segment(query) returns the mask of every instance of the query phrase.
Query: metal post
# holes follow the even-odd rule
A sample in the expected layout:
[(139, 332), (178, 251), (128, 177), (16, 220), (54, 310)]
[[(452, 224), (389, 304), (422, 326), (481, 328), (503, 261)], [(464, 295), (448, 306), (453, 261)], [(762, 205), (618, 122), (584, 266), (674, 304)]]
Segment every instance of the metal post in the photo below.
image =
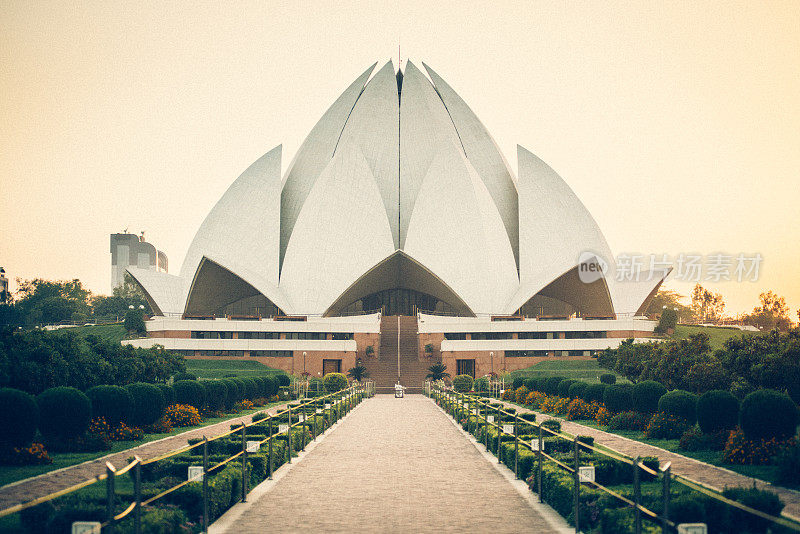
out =
[(489, 451), (488, 434), (489, 425), (488, 420), (488, 414), (489, 408), (488, 404), (484, 404), (484, 425), (485, 443), (485, 447), (487, 451)]
[(663, 482), (662, 491), (662, 499), (663, 503), (662, 516), (662, 532), (668, 532), (669, 524), (669, 507), (670, 495), (671, 473), (671, 464), (669, 461), (662, 469)]
[(242, 454), (242, 479), (241, 502), (246, 502), (246, 496), (248, 492), (248, 479), (247, 472), (248, 470), (246, 440), (246, 427), (244, 423), (242, 423), (241, 432)]
[(303, 405), (302, 408), (303, 421), (302, 422), (302, 440), (301, 442), (302, 446), (301, 450), (305, 450), (306, 443), (307, 421), (307, 415), (305, 405)]
[(312, 437), (315, 442), (317, 435), (317, 421), (316, 417), (317, 415), (316, 411), (317, 409), (318, 401), (319, 400), (315, 399), (312, 405), (312, 418), (313, 416), (312, 425)]
[(497, 455), (498, 463), (502, 463), (501, 461), (501, 457), (502, 427), (500, 423), (500, 407), (497, 407), (497, 411), (495, 420), (495, 424), (497, 431)]
[(539, 497), (539, 502), (543, 502), (542, 489), (542, 481), (543, 459), (542, 448), (543, 450), (543, 432), (541, 422), (538, 427), (538, 440), (537, 463), (537, 490)]
[(292, 464), (292, 420), (291, 403), (288, 406), (288, 428), (287, 433), (288, 433), (287, 437), (288, 451), (288, 459), (287, 463)]
[(203, 510), (203, 532), (208, 533), (209, 524), (208, 497), (208, 440), (204, 435), (203, 456), (203, 473), (202, 488)]
[(268, 421), (269, 442), (268, 447), (268, 478), (271, 480), (273, 477), (273, 465), (274, 467), (273, 458), (273, 425), (272, 416), (268, 416)]
[(579, 469), (580, 465), (577, 435), (573, 442), (574, 468), (573, 479), (574, 477), (574, 492), (573, 501), (574, 515), (575, 531), (576, 533), (580, 532), (579, 517), (580, 482), (579, 475)]
[(113, 524), (115, 512), (115, 470), (112, 464), (106, 461), (106, 473), (107, 477), (106, 481), (107, 505), (107, 520), (109, 524)]
[(514, 421), (514, 431), (515, 453), (515, 459), (514, 464), (515, 478), (519, 479), (518, 461), (519, 457), (519, 450), (518, 427), (518, 423), (519, 419), (517, 414), (515, 414)]
[(635, 534), (641, 534), (641, 514), (640, 505), (641, 495), (639, 465), (640, 457), (637, 456), (633, 462), (633, 473), (634, 495), (634, 530)]
[(134, 457), (137, 464), (134, 468), (134, 490), (135, 498), (134, 521), (134, 530), (135, 534), (140, 534), (141, 530), (141, 517), (142, 513), (141, 494), (141, 461), (138, 457)]

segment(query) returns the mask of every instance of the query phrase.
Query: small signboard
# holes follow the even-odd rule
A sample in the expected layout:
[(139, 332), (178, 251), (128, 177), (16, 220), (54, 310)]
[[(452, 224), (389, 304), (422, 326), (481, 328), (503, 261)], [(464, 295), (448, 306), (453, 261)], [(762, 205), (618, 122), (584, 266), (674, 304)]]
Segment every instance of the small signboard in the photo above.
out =
[(331, 404), (330, 403), (326, 403), (324, 407), (326, 408), (324, 409), (329, 409), (331, 408)]
[(512, 424), (504, 424), (502, 427), (504, 433), (509, 434), (514, 434), (514, 425)]
[(187, 479), (190, 481), (202, 481), (204, 476), (203, 471), (203, 466), (188, 466), (188, 470)]
[(595, 466), (581, 466), (578, 468), (579, 482), (595, 482)]
[(503, 389), (502, 388), (499, 392), (501, 396), (505, 393), (505, 390)]
[(704, 523), (685, 523), (677, 525), (677, 530), (678, 534), (707, 534), (707, 525)]
[(317, 414), (322, 414), (323, 410), (319, 408), (317, 408), (316, 411)]
[(278, 432), (280, 433), (284, 433), (288, 432), (289, 428), (289, 425), (287, 424), (279, 424), (279, 427)]
[(495, 419), (493, 415), (488, 415), (486, 418), (487, 422), (490, 423), (494, 423), (494, 419)]
[(260, 441), (247, 441), (246, 444), (246, 451), (249, 453), (255, 453), (260, 451)]
[(72, 523), (71, 534), (101, 534), (101, 523), (92, 521), (77, 521)]
[(304, 422), (305, 420), (305, 415), (304, 413), (300, 413), (299, 415), (298, 413), (298, 422)]
[[(531, 442), (531, 450), (535, 452), (535, 451), (539, 451), (539, 442), (538, 437), (537, 439), (533, 439)], [(545, 442), (542, 442), (542, 451), (544, 451), (545, 447)]]

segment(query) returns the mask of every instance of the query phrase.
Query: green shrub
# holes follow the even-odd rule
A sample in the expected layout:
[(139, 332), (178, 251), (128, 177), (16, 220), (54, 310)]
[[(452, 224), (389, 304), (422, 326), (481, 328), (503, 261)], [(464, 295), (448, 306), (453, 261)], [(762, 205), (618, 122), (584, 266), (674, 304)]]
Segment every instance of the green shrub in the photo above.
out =
[(512, 385), (512, 389), (516, 390), (524, 385), (525, 379), (525, 377), (521, 376), (515, 376), (513, 379)]
[(600, 403), (604, 402), (604, 394), (607, 387), (609, 387), (608, 385), (601, 383), (597, 384), (589, 384), (584, 393), (584, 400), (588, 402), (596, 401)]
[(484, 392), (489, 390), (489, 384), (490, 386), (489, 380), (485, 377), (481, 377), (476, 379), (474, 383), (474, 387), (475, 391)]
[(205, 404), (206, 398), (205, 388), (199, 381), (193, 380), (182, 380), (174, 383), (173, 388), (175, 392), (176, 404), (180, 404), (189, 405), (195, 407), (198, 411), (202, 409)]
[(284, 373), (278, 373), (280, 374), (276, 374), (274, 378), (277, 380), (278, 384), (279, 387), (283, 387), (291, 385), (291, 381), (288, 375)]
[(568, 392), (568, 398), (578, 398), (586, 400), (584, 396), (589, 387), (588, 383), (581, 381), (577, 381), (570, 385)]
[(530, 422), (535, 422), (536, 420), (536, 414), (534, 413), (520, 413), (520, 418)]
[(690, 426), (684, 418), (662, 412), (659, 412), (652, 416), (646, 429), (646, 434), (648, 438), (661, 439), (678, 439), (688, 430)]
[(0, 393), (0, 428), (0, 442), (13, 446), (26, 446), (30, 444), (35, 435), (39, 422), (39, 408), (33, 396), (20, 390), (8, 388), (1, 388)]
[(173, 376), (173, 382), (175, 382), (183, 380), (198, 380), (198, 378), (195, 374), (187, 372), (179, 372), (174, 375)]
[(696, 423), (696, 412), (697, 396), (687, 391), (677, 389), (667, 393), (660, 398), (658, 404), (658, 411), (666, 413), (686, 420), (690, 425)]
[(795, 435), (800, 415), (797, 407), (788, 395), (769, 389), (763, 389), (748, 394), (742, 402), (739, 418), (741, 427), (747, 438), (751, 440), (762, 439), (785, 439)]
[(605, 374), (601, 374), (599, 379), (602, 384), (612, 385), (616, 383), (616, 375), (612, 373), (603, 373)]
[(220, 411), (224, 409), (226, 405), (227, 395), (227, 387), (221, 380), (204, 380), (197, 382), (204, 387), (205, 403), (209, 409), (215, 411)]
[(557, 377), (548, 377), (544, 385), (544, 392), (548, 395), (558, 395), (558, 386), (562, 380), (565, 380), (565, 377), (555, 376)]
[(542, 422), (541, 425), (543, 428), (547, 428), (555, 432), (561, 432), (561, 424), (559, 420), (553, 419), (549, 419)]
[[(784, 505), (775, 493), (754, 488), (735, 487), (737, 488), (727, 488), (721, 492), (723, 496), (760, 511), (773, 516), (780, 516)], [(772, 526), (772, 522), (758, 517), (750, 513), (731, 507), (730, 514), (730, 526), (736, 526), (736, 531), (752, 533), (764, 533)]]
[(46, 390), (37, 396), (36, 400), (39, 410), (40, 418), (39, 431), (47, 438), (58, 438), (69, 439), (85, 434), (91, 420), (91, 403), (89, 398), (76, 388), (62, 386)]
[(674, 330), (677, 324), (678, 318), (677, 312), (671, 308), (665, 308), (663, 311), (658, 324), (654, 330), (655, 333), (660, 334), (664, 334), (669, 332), (669, 330)]
[[(463, 375), (458, 375), (453, 378), (453, 387), (455, 391), (464, 393), (472, 390), (473, 386), (473, 378), (469, 375), (461, 374)], [(515, 381), (516, 384), (516, 378)]]
[(569, 398), (569, 389), (571, 385), (579, 381), (573, 379), (565, 379), (558, 383), (557, 391), (557, 395), (563, 398)]
[[(263, 376), (265, 388), (265, 396), (269, 398), (277, 394), (278, 388), (278, 382), (275, 377), (267, 375)], [(318, 383), (320, 391), (324, 387), (320, 379), (316, 378), (312, 378), (310, 381), (310, 388), (316, 391), (315, 386)]]
[(103, 417), (108, 424), (113, 427), (124, 421), (128, 421), (131, 415), (133, 408), (133, 399), (130, 393), (122, 387), (113, 385), (99, 385), (89, 389), (86, 393), (91, 402), (92, 408), (92, 417)]
[(778, 483), (784, 485), (797, 487), (800, 483), (800, 444), (795, 443), (784, 448), (775, 458), (775, 464), (778, 469)]
[(614, 415), (610, 420), (608, 426), (609, 430), (637, 430), (642, 431), (646, 429), (649, 423), (650, 418), (647, 414), (643, 414), (631, 411), (627, 411)]
[(328, 393), (332, 393), (340, 391), (348, 387), (348, 381), (344, 374), (338, 373), (329, 373), (323, 376), (323, 384), (325, 389)]
[(619, 413), (633, 410), (633, 404), (632, 387), (628, 385), (612, 385), (605, 388), (603, 401), (607, 409), (612, 413)]
[(243, 383), (244, 381), (246, 392), (246, 398), (251, 400), (260, 397), (260, 386), (253, 378), (247, 377), (242, 378)]
[(156, 383), (155, 385), (159, 388), (162, 393), (164, 400), (165, 406), (175, 404), (175, 394), (174, 389), (170, 385), (163, 383)]
[(166, 407), (163, 394), (159, 388), (149, 383), (137, 382), (124, 387), (131, 394), (133, 401), (133, 410), (130, 419), (131, 424), (135, 426), (141, 427), (153, 424), (163, 415)]
[(652, 414), (658, 410), (658, 402), (661, 397), (667, 393), (667, 388), (662, 384), (658, 382), (650, 380), (637, 383), (633, 387), (632, 393), (633, 401), (633, 410), (639, 412)]
[(228, 409), (232, 409), (236, 402), (244, 399), (245, 387), (235, 378), (231, 378), (225, 379), (225, 383), (228, 388), (228, 398), (226, 398), (226, 406)]
[(528, 378), (524, 380), (524, 384), (523, 385), (530, 391), (536, 391), (538, 386), (538, 382), (536, 378)]
[(731, 430), (737, 425), (739, 413), (739, 402), (730, 392), (722, 390), (713, 390), (705, 393), (698, 398), (696, 408), (698, 422), (701, 430), (705, 433), (710, 434), (725, 430)]

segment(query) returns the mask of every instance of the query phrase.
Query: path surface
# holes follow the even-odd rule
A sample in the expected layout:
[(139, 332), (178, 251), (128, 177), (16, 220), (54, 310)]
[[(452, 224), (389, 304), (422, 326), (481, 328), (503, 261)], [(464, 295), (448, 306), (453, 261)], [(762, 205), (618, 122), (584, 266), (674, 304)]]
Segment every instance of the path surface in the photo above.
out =
[(656, 456), (662, 464), (672, 462), (672, 472), (714, 489), (721, 491), (726, 487), (753, 487), (754, 482), (759, 489), (767, 489), (777, 494), (785, 504), (782, 514), (800, 522), (800, 492), (778, 486), (719, 467), (712, 465), (644, 443), (536, 411), (523, 408), (515, 404), (503, 403), (517, 409), (519, 413), (532, 412), (537, 414), (537, 421), (552, 419), (560, 420), (562, 430), (573, 435), (586, 435), (594, 437), (595, 442), (633, 458), (637, 456)]
[(261, 533), (270, 530), (285, 532), (488, 532), (497, 533), (526, 531), (544, 533), (561, 532), (547, 521), (478, 450), (431, 400), (421, 395), (408, 395), (403, 400), (386, 395), (379, 395), (359, 406), (267, 492), (256, 499), (224, 531), (233, 534)]
[[(147, 443), (97, 459), (0, 487), (0, 510), (47, 495), (94, 477), (105, 472), (105, 463), (110, 462), (117, 468), (124, 467), (132, 456), (136, 455), (145, 460), (152, 458), (187, 445), (188, 439), (221, 434), (229, 430), (231, 424), (250, 423), (253, 414), (233, 418), (152, 442)], [(286, 404), (271, 407), (267, 410), (271, 415), (285, 408)]]

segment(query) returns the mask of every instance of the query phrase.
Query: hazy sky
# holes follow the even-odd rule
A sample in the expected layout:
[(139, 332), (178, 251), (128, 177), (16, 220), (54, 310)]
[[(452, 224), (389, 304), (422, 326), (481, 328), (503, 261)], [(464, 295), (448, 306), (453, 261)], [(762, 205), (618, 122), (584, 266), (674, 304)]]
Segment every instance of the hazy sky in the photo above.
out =
[[(786, 297), (794, 313), (800, 305), (800, 186), (800, 5), (796, 2), (452, 2), (425, 2), (209, 2), (1, 2), (0, 11), (0, 262), (11, 278), (80, 279), (96, 293), (110, 292), (109, 233), (146, 230), (146, 238), (170, 256), (170, 272), (177, 273), (196, 229), (227, 187), (250, 163), (278, 144), (283, 144), (284, 170), (312, 126), (343, 89), (373, 62), (401, 58), (429, 64), (465, 99), (491, 132), (515, 171), (517, 143), (527, 147), (557, 170), (593, 213), (615, 253), (762, 253), (764, 260), (757, 283), (706, 283), (726, 296), (729, 312), (750, 311), (762, 290), (771, 289)], [(669, 286), (688, 294), (691, 284), (671, 282)]]

